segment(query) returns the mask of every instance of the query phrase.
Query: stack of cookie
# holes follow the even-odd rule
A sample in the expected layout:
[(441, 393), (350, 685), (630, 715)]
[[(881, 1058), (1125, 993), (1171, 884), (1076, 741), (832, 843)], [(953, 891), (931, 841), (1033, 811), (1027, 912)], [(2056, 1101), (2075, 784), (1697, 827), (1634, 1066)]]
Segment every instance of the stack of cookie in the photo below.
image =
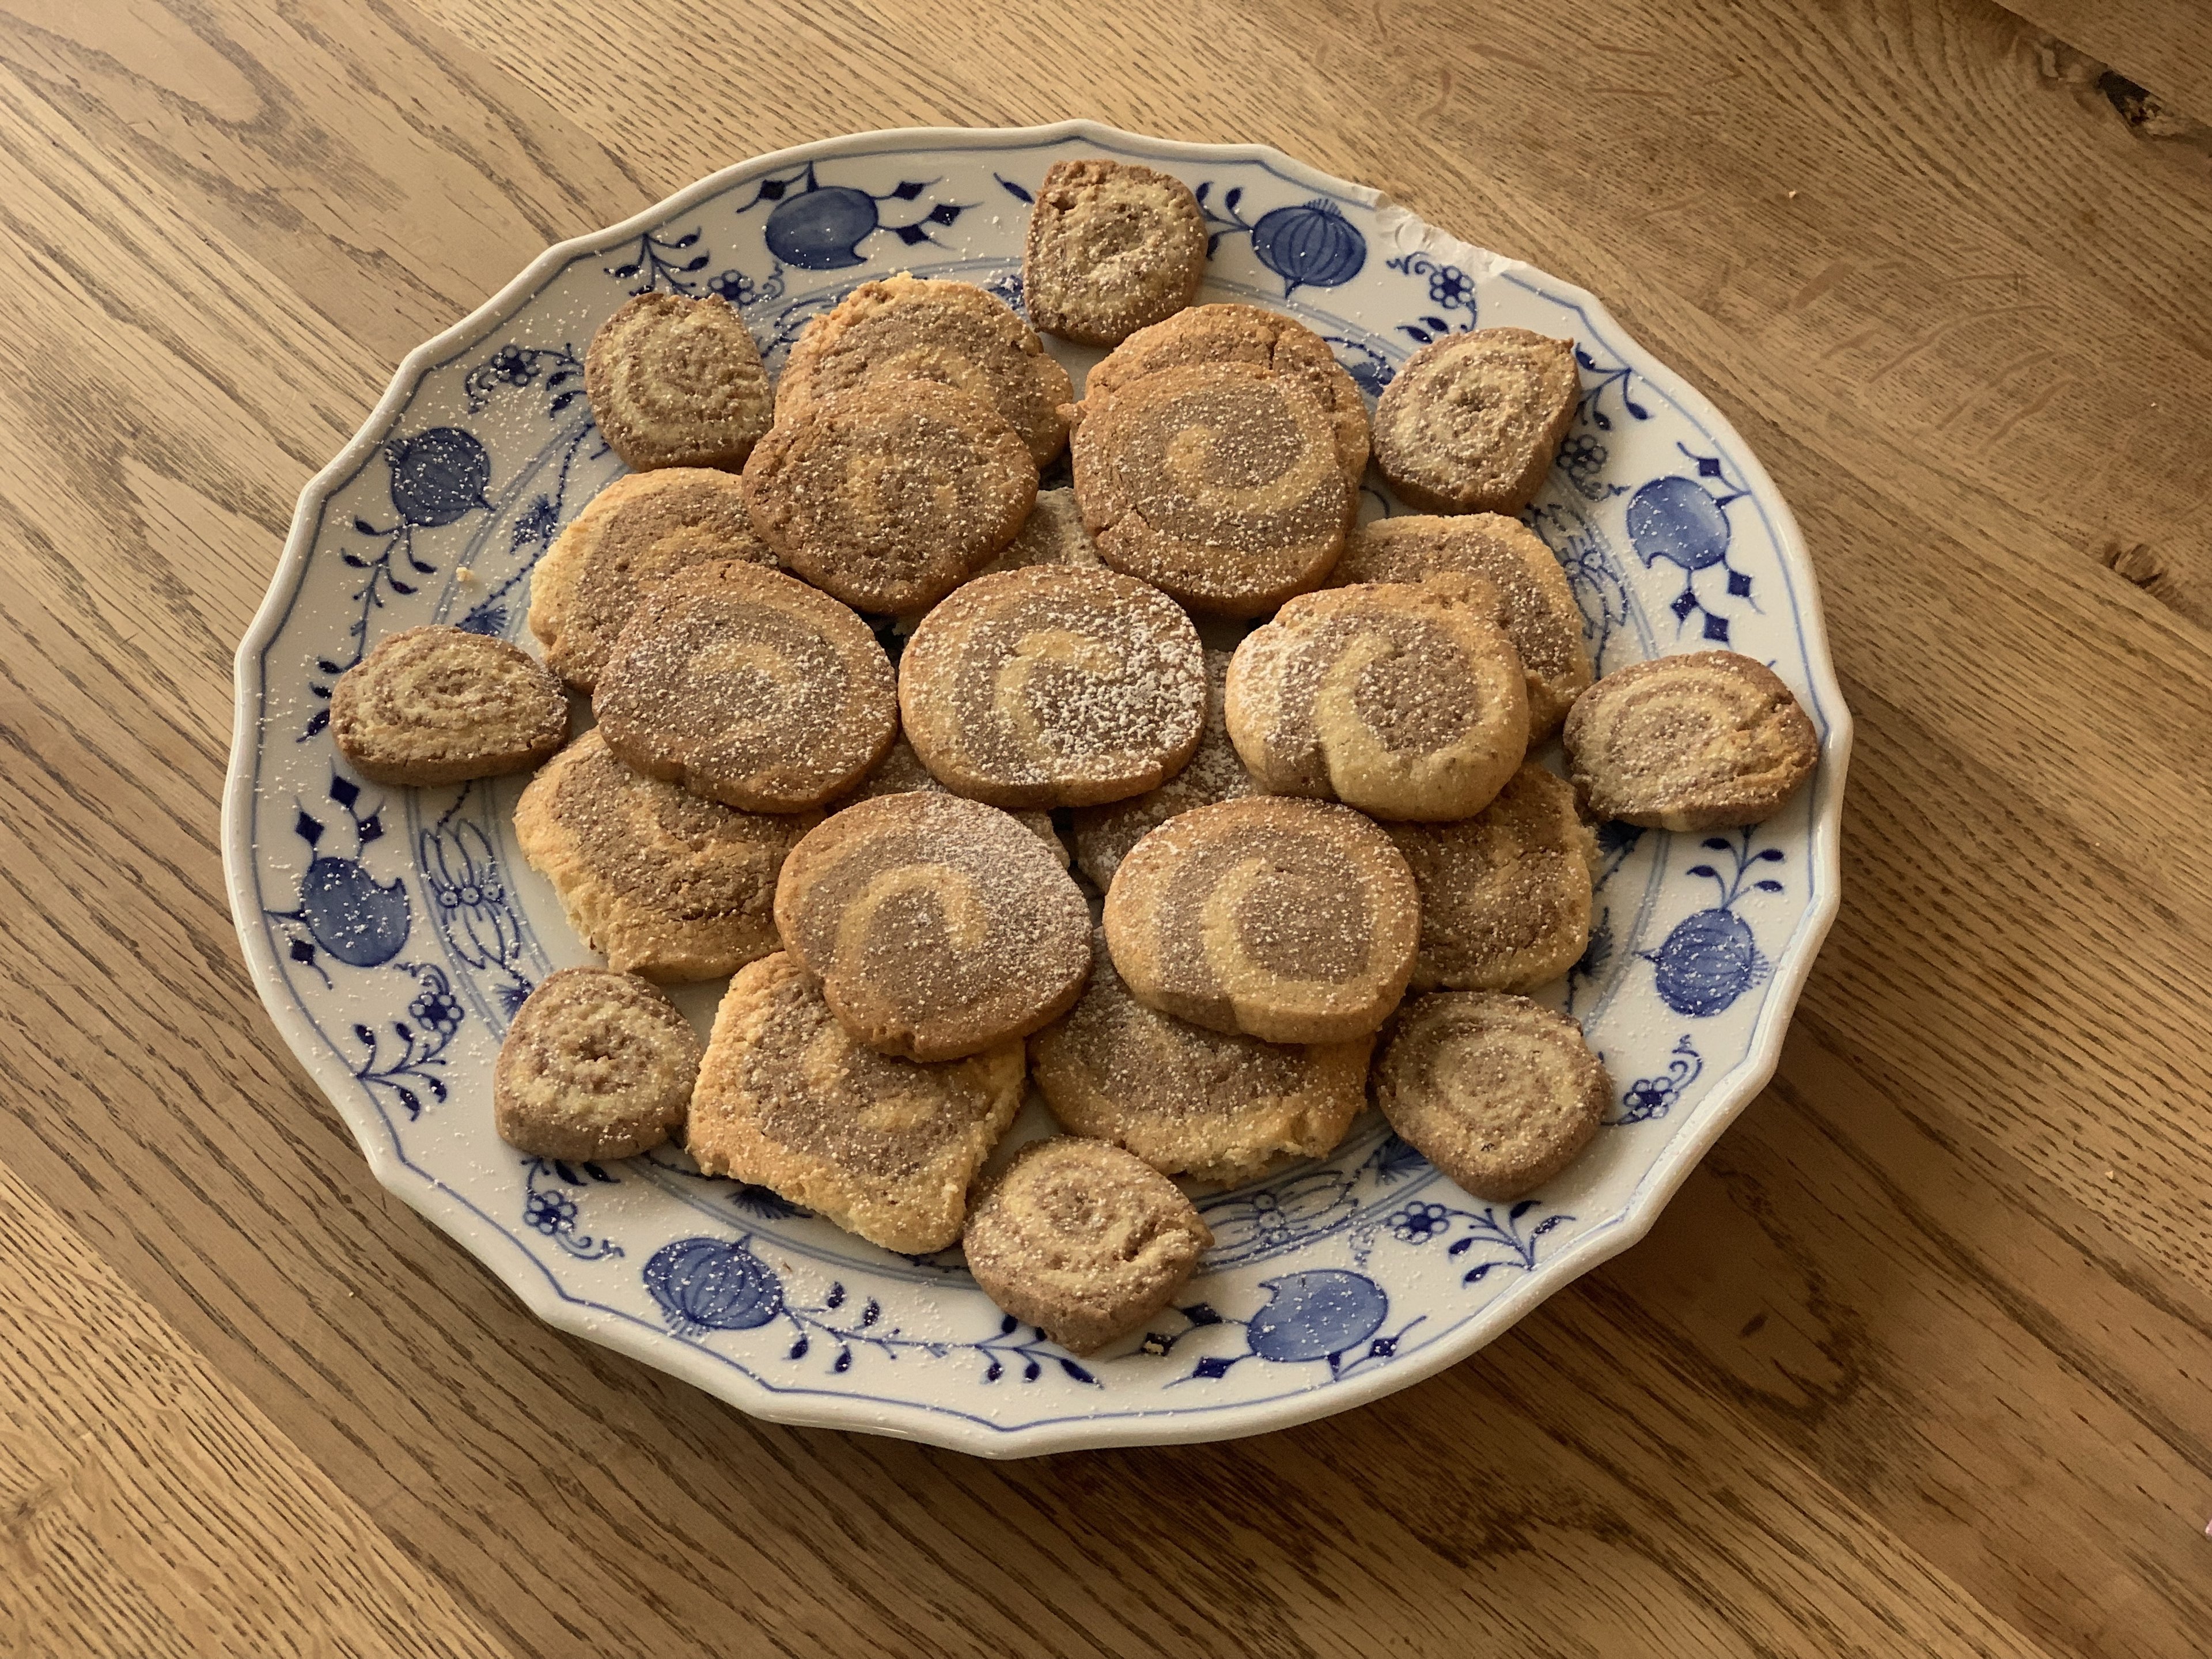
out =
[[(1192, 306), (1207, 258), (1204, 220), (1185, 185), (1152, 170), (1101, 159), (1056, 165), (1036, 195), (1023, 274), (1030, 318), (1066, 339), (1109, 348), (1081, 399), (1029, 321), (978, 287), (902, 276), (864, 285), (808, 326), (773, 386), (743, 320), (720, 299), (634, 297), (594, 337), (585, 377), (601, 433), (633, 469), (568, 525), (535, 573), (530, 620), (546, 660), (451, 629), (414, 629), (384, 643), (338, 685), (331, 727), (356, 768), (390, 782), (447, 781), (538, 765), (566, 736), (562, 687), (589, 697), (597, 725), (555, 754), (520, 796), (517, 839), (607, 966), (551, 975), (517, 1016), (495, 1077), (500, 1133), (539, 1156), (623, 1158), (678, 1136), (702, 1170), (765, 1186), (890, 1249), (921, 1255), (963, 1242), (977, 1281), (1006, 1309), (1086, 1352), (1149, 1316), (1191, 1272), (1210, 1237), (1172, 1179), (1237, 1183), (1334, 1149), (1371, 1097), (1402, 1134), (1478, 1195), (1511, 1197), (1564, 1169), (1595, 1131), (1609, 1086), (1575, 1025), (1522, 995), (1564, 973), (1587, 945), (1595, 854), (1588, 814), (1679, 829), (1748, 822), (1779, 808), (1813, 765), (1811, 727), (1770, 672), (1725, 653), (1644, 663), (1594, 685), (1571, 593), (1552, 554), (1516, 517), (1542, 481), (1578, 395), (1571, 343), (1501, 329), (1439, 339), (1405, 366), (1374, 415), (1322, 339), (1290, 318), (1245, 305)], [(1066, 1133), (983, 1176), (1032, 1079)], [(657, 985), (733, 975), (704, 1048)], [(1370, 453), (1391, 486), (1438, 515), (1356, 524)], [(1563, 728), (1573, 784), (1528, 759)], [(1073, 489), (1038, 489), (1065, 447)]]

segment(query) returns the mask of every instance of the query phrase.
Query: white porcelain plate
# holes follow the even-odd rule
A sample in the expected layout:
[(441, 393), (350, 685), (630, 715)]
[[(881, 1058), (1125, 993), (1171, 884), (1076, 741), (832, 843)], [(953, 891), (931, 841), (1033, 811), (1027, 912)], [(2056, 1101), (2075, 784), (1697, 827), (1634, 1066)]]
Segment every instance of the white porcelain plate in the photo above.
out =
[[(351, 1126), (380, 1180), (463, 1243), (544, 1318), (660, 1366), (768, 1419), (905, 1436), (989, 1455), (1237, 1437), (1325, 1416), (1412, 1383), (1474, 1352), (1553, 1291), (1641, 1236), (1699, 1156), (1771, 1073), (1790, 1009), (1838, 904), (1838, 823), (1850, 726), (1830, 665), (1812, 571), (1790, 514), (1750, 451), (1705, 399), (1638, 348), (1589, 294), (1430, 228), (1377, 196), (1260, 147), (1181, 145), (1072, 122), (1026, 131), (908, 131), (858, 135), (763, 157), (717, 173), (623, 225), (552, 248), (477, 313), (411, 354), (360, 434), (304, 490), (280, 569), (237, 658), (237, 725), (223, 825), (228, 881), (246, 957), (278, 1029)], [(1097, 154), (1137, 158), (1188, 180), (1216, 232), (1206, 297), (1285, 309), (1322, 332), (1371, 395), (1419, 343), (1445, 331), (1512, 324), (1577, 340), (1584, 396), (1553, 477), (1528, 516), (1570, 574), (1598, 668), (1722, 643), (1770, 663), (1803, 702), (1823, 740), (1819, 775), (1782, 816), (1751, 831), (1693, 838), (1607, 826), (1592, 946), (1547, 1000), (1579, 1017), (1617, 1087), (1607, 1128), (1575, 1167), (1534, 1196), (1507, 1206), (1471, 1200), (1370, 1115), (1334, 1157), (1201, 1201), (1218, 1243), (1173, 1305), (1111, 1352), (1079, 1362), (998, 1312), (951, 1255), (911, 1260), (876, 1249), (759, 1189), (697, 1176), (672, 1152), (602, 1167), (526, 1158), (493, 1133), (489, 1071), (513, 1012), (548, 971), (591, 959), (516, 848), (508, 822), (520, 780), (410, 792), (363, 784), (337, 760), (325, 726), (331, 682), (386, 632), (434, 621), (521, 641), (531, 570), (562, 525), (623, 468), (598, 438), (581, 387), (580, 355), (599, 320), (642, 289), (722, 295), (742, 310), (775, 369), (803, 325), (860, 282), (902, 269), (980, 282), (1018, 306), (1020, 249), (1031, 195), (1055, 158)], [(720, 984), (686, 994), (695, 1016), (709, 1013)], [(1053, 344), (1079, 374), (1098, 355)], [(1366, 512), (1399, 510), (1371, 487)]]

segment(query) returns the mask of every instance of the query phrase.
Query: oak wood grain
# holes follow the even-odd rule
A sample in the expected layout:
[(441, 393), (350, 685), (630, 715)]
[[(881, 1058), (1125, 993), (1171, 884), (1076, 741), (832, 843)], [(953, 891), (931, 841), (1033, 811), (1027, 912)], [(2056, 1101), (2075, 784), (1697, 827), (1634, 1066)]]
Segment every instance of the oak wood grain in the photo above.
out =
[[(0, 1285), (40, 1334), (1, 1342), (0, 1654), (268, 1650), (645, 1655), (859, 1652), (2195, 1655), (2212, 1620), (2212, 1234), (2206, 1043), (2212, 588), (2212, 172), (2188, 143), (2147, 139), (2098, 82), (2105, 64), (2189, 110), (2207, 45), (2186, 4), (1783, 0), (1749, 4), (1319, 5), (600, 8), (579, 0), (0, 1), (0, 276), (18, 349), (0, 405)], [(988, 1465), (923, 1448), (756, 1424), (660, 1375), (540, 1327), (480, 1269), (383, 1191), (259, 1014), (228, 921), (215, 839), (234, 644), (266, 584), (298, 487), (368, 412), (398, 356), (499, 287), (547, 240), (598, 227), (744, 155), (859, 126), (1048, 121), (1074, 112), (1180, 137), (1267, 140), (1598, 291), (1644, 341), (1715, 397), (1782, 483), (1812, 542), (1860, 741), (1847, 812), (1846, 901), (1774, 1086), (1717, 1148), (1648, 1240), (1443, 1376), (1357, 1413), (1246, 1443)], [(112, 1605), (131, 1575), (165, 1585), (161, 1617)]]

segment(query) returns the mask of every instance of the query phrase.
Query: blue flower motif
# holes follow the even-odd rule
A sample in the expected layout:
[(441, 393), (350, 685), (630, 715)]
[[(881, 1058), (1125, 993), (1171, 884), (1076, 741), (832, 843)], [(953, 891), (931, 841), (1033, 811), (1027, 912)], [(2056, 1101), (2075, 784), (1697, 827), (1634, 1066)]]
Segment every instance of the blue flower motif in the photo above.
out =
[(1474, 291), (1473, 280), (1456, 266), (1443, 264), (1436, 267), (1430, 277), (1429, 291), (1431, 302), (1443, 308), (1462, 306)]
[(477, 373), (485, 382), (498, 380), (512, 386), (529, 385), (535, 378), (537, 371), (520, 347), (509, 343), (500, 348), (481, 367)]
[(456, 999), (441, 985), (426, 984), (422, 993), (410, 1003), (408, 1011), (410, 1018), (419, 1024), (443, 1033), (449, 1033), (459, 1026), (463, 1012)]
[(1607, 463), (1608, 453), (1605, 446), (1587, 434), (1577, 434), (1567, 438), (1558, 453), (1558, 460), (1577, 486), (1586, 485), (1595, 481)]
[(1442, 1205), (1427, 1202), (1413, 1202), (1389, 1216), (1385, 1222), (1394, 1237), (1404, 1243), (1418, 1245), (1448, 1230), (1450, 1224), (1450, 1212)]
[(573, 1229), (577, 1215), (577, 1207), (574, 1200), (561, 1192), (551, 1190), (533, 1190), (529, 1194), (526, 1204), (525, 1218), (526, 1224), (550, 1237)]

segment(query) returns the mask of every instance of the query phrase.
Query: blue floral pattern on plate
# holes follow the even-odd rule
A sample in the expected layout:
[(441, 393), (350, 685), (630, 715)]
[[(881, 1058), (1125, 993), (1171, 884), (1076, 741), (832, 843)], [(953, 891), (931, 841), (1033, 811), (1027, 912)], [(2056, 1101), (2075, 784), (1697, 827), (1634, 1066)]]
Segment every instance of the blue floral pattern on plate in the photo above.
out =
[[(990, 1455), (1228, 1437), (1305, 1420), (1407, 1385), (1473, 1352), (1560, 1285), (1639, 1236), (1699, 1154), (1769, 1075), (1791, 1005), (1836, 904), (1836, 833), (1850, 722), (1828, 664), (1812, 575), (1785, 506), (1735, 433), (1578, 289), (1438, 233), (1368, 191), (1259, 148), (1177, 145), (1073, 122), (1035, 131), (859, 135), (742, 164), (623, 225), (550, 251), (480, 312), (410, 356), (363, 431), (307, 489), (270, 597), (239, 653), (239, 726), (225, 806), (225, 863), (247, 958), (276, 1024), (354, 1128), (379, 1177), (459, 1237), (545, 1318), (640, 1356), (769, 1418), (901, 1434)], [(1550, 999), (1582, 1018), (1617, 1082), (1613, 1127), (1566, 1175), (1510, 1206), (1471, 1200), (1376, 1121), (1363, 1121), (1333, 1157), (1199, 1200), (1217, 1243), (1175, 1304), (1107, 1355), (1079, 1362), (989, 1304), (951, 1252), (916, 1259), (875, 1249), (765, 1190), (702, 1176), (672, 1148), (609, 1166), (521, 1158), (492, 1133), (489, 1073), (507, 1021), (546, 972), (589, 958), (516, 850), (509, 822), (520, 780), (387, 792), (351, 776), (330, 746), (327, 703), (334, 679), (389, 631), (434, 620), (521, 640), (531, 570), (561, 528), (622, 467), (599, 440), (581, 388), (581, 354), (597, 322), (634, 291), (720, 295), (738, 308), (776, 368), (803, 326), (860, 282), (902, 268), (981, 283), (1017, 306), (1025, 205), (1054, 160), (1102, 153), (1139, 159), (1191, 183), (1213, 236), (1206, 297), (1276, 306), (1315, 326), (1371, 398), (1421, 343), (1479, 323), (1574, 336), (1584, 395), (1559, 467), (1528, 516), (1567, 570), (1600, 667), (1721, 641), (1768, 661), (1797, 691), (1823, 737), (1824, 767), (1804, 796), (1758, 831), (1684, 848), (1674, 836), (1607, 826), (1592, 947)], [(678, 994), (703, 1021), (720, 987)], [(1367, 511), (1400, 510), (1370, 475)], [(1054, 344), (1079, 375), (1097, 354)]]

